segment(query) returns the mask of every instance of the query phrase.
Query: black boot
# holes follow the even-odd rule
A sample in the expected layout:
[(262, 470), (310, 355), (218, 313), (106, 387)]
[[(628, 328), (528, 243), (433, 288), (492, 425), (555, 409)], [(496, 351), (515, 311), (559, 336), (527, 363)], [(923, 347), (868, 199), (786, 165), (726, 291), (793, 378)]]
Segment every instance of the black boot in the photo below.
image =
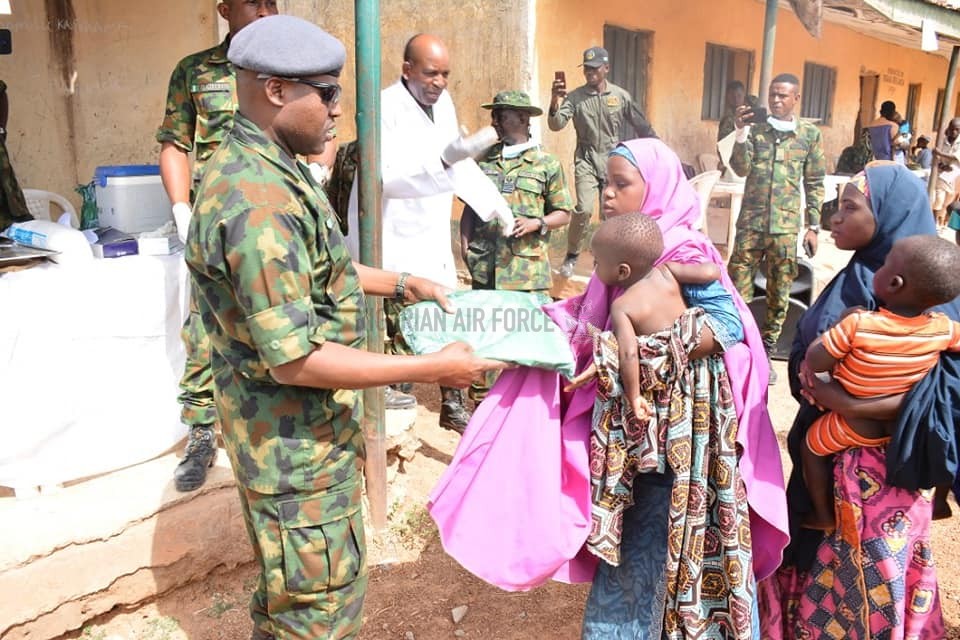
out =
[(204, 484), (208, 470), (215, 462), (217, 450), (213, 425), (193, 426), (189, 434), (184, 457), (175, 470), (174, 474), (175, 486), (178, 491), (183, 492), (193, 491)]
[(560, 275), (565, 278), (569, 278), (572, 277), (578, 258), (578, 254), (568, 253), (565, 258), (559, 270)]
[(471, 416), (464, 406), (462, 389), (441, 387), (442, 401), (439, 422), (439, 426), (463, 434)]
[(778, 378), (773, 366), (772, 353), (774, 349), (774, 345), (765, 342), (764, 345), (769, 367), (768, 386), (776, 384)]
[(385, 387), (384, 407), (388, 410), (399, 409), (414, 409), (417, 405), (417, 401), (414, 396), (396, 389), (392, 385)]

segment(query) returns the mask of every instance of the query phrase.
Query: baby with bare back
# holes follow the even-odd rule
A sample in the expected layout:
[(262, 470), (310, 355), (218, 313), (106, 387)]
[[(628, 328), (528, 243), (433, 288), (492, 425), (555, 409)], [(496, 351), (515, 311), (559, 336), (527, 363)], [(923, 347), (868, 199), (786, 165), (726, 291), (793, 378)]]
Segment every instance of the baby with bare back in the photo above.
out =
[(707, 318), (700, 336), (700, 345), (688, 355), (691, 360), (719, 352), (723, 345), (742, 340), (743, 329), (729, 292), (719, 283), (720, 269), (717, 264), (683, 264), (670, 262), (654, 265), (664, 251), (662, 235), (655, 221), (647, 215), (637, 213), (612, 217), (600, 225), (593, 237), (592, 252), (595, 257), (595, 273), (604, 284), (623, 288), (624, 292), (612, 303), (610, 312), (611, 326), (617, 340), (624, 397), (628, 399), (637, 418), (643, 420), (650, 417), (650, 406), (641, 390), (637, 337), (668, 330), (686, 310), (689, 302), (704, 308)]

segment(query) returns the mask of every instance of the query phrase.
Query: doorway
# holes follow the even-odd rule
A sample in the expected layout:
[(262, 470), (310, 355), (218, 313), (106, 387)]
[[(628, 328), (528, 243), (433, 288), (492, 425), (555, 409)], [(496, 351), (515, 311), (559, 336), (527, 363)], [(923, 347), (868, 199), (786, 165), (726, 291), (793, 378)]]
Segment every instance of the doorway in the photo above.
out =
[(604, 47), (610, 55), (610, 68), (609, 77), (610, 81), (628, 91), (643, 112), (647, 114), (647, 93), (653, 33), (652, 31), (636, 31), (606, 24), (603, 35)]
[(877, 106), (876, 102), (879, 84), (879, 74), (868, 72), (860, 76), (860, 106), (856, 122), (852, 144), (857, 145), (860, 139), (862, 130), (874, 120), (877, 112)]

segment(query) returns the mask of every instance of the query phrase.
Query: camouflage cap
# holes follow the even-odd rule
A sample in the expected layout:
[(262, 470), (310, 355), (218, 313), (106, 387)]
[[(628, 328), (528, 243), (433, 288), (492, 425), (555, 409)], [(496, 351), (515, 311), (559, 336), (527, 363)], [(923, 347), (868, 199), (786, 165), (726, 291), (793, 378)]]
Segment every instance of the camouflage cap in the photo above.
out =
[(601, 47), (592, 47), (584, 51), (583, 56), (583, 61), (581, 66), (596, 68), (609, 63), (609, 56), (607, 50)]
[(345, 62), (347, 52), (340, 41), (311, 22), (289, 15), (273, 15), (256, 20), (232, 37), (227, 57), (236, 67), (276, 76), (296, 78), (315, 75), (338, 75)]
[(527, 112), (532, 116), (540, 116), (544, 112), (540, 108), (532, 105), (530, 98), (527, 93), (517, 90), (508, 90), (497, 93), (494, 97), (492, 102), (483, 104), (480, 107), (487, 109), (513, 109)]

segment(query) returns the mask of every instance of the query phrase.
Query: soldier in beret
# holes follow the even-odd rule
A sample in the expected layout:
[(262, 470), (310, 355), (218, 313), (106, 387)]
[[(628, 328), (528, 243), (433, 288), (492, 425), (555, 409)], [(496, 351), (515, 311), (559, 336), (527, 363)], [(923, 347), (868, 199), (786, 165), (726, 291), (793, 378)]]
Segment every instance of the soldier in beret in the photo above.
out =
[[(530, 118), (542, 115), (543, 111), (532, 104), (528, 95), (521, 90), (497, 92), (492, 101), (480, 106), (491, 111), (491, 123), (501, 139), (478, 160), (479, 166), (497, 187), (510, 206), (515, 219), (514, 231), (511, 237), (503, 237), (500, 221), (496, 218), (484, 223), (468, 205), (465, 209), (460, 222), (461, 255), (470, 272), (474, 289), (496, 289), (537, 292), (547, 295), (552, 283), (548, 252), (551, 230), (561, 228), (569, 223), (573, 202), (566, 186), (561, 163), (556, 156), (542, 150), (539, 143), (530, 139)], [(484, 382), (471, 385), (469, 395), (475, 403), (482, 401), (493, 382), (494, 374), (488, 374)]]
[(212, 344), (216, 400), (225, 442), (239, 489), (244, 517), (261, 572), (251, 605), (255, 639), (316, 639), (353, 638), (359, 632), (366, 576), (361, 497), (364, 445), (359, 421), (362, 413), (360, 389), (406, 380), (465, 386), (488, 370), (504, 367), (502, 363), (476, 358), (465, 343), (452, 344), (438, 353), (420, 357), (374, 354), (365, 350), (364, 294), (400, 296), (409, 301), (432, 299), (448, 307), (444, 287), (428, 280), (352, 263), (331, 206), (299, 155), (321, 154), (341, 113), (339, 76), (346, 57), (342, 43), (309, 22), (290, 16), (270, 16), (254, 22), (233, 38), (227, 57), (237, 68), (238, 109), (232, 130), (208, 162), (198, 192), (185, 257), (200, 295), (199, 308)]

